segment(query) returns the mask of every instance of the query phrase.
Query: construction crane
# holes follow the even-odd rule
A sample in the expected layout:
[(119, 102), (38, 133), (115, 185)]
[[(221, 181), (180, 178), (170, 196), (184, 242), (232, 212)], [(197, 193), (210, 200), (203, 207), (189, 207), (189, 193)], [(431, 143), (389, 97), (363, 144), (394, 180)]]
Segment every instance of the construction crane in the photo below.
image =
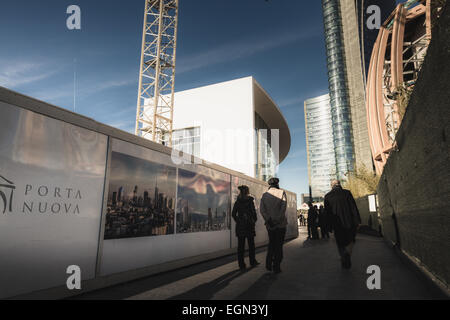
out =
[(145, 11), (143, 28), (138, 95), (135, 134), (151, 140), (168, 146), (172, 146), (173, 112), (177, 33), (178, 17), (178, 0), (145, 0)]

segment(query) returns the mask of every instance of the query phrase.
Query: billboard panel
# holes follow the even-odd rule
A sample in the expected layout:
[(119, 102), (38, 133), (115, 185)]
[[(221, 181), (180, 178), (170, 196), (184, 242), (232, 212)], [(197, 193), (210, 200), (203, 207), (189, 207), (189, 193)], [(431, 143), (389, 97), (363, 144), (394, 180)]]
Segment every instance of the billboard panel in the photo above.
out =
[(66, 272), (69, 266), (76, 265), (81, 268), (81, 280), (93, 279), (95, 272), (103, 193), (107, 148), (107, 137), (103, 135), (11, 105), (0, 102), (0, 274), (0, 298), (13, 296), (38, 290), (64, 285), (69, 276)]
[[(167, 262), (214, 252), (230, 248), (230, 232), (223, 219), (223, 212), (228, 220), (229, 213), (229, 203), (230, 175), (198, 165), (184, 165), (178, 168), (172, 161), (171, 156), (154, 150), (117, 139), (111, 139), (111, 162), (108, 179), (108, 206), (105, 211), (105, 239), (101, 259), (100, 274), (105, 275), (157, 265)], [(175, 212), (186, 212), (190, 218), (191, 226), (181, 232), (177, 232)], [(182, 208), (184, 201), (188, 202), (187, 210)], [(181, 176), (176, 176), (176, 171), (182, 171)], [(179, 200), (176, 202), (177, 191)]]
[(184, 233), (228, 230), (230, 227), (230, 176), (221, 177), (216, 174), (208, 174), (182, 169), (178, 169), (177, 212), (177, 233)]
[(174, 234), (174, 218), (176, 183), (176, 167), (150, 161), (113, 151), (111, 157), (108, 198), (104, 239), (111, 239), (163, 235)]

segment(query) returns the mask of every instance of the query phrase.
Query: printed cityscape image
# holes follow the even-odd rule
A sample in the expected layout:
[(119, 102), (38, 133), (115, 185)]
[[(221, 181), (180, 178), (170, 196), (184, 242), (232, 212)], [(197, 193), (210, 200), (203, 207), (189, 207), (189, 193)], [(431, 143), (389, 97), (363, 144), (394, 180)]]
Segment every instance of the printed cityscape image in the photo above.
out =
[(105, 239), (111, 239), (137, 237), (151, 236), (172, 234), (174, 230), (174, 208), (176, 168), (143, 160), (119, 153), (112, 152), (111, 174), (108, 198), (105, 231)]
[(177, 233), (182, 233), (204, 231), (211, 231), (226, 230), (230, 228), (230, 182), (221, 180), (216, 180), (208, 176), (181, 169), (179, 169), (178, 184), (177, 225)]

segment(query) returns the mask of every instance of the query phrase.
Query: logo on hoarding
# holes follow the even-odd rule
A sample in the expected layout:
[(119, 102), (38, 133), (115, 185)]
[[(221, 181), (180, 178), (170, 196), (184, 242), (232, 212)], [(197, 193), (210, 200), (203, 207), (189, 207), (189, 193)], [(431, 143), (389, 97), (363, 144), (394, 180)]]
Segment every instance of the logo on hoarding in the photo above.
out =
[[(18, 207), (21, 212), (27, 214), (39, 213), (42, 214), (79, 214), (80, 212), (78, 201), (82, 199), (81, 190), (74, 188), (57, 186), (53, 186), (41, 184), (26, 184), (25, 187), (19, 185), (17, 186), (11, 181), (0, 174), (0, 210), (4, 215), (8, 210), (11, 214), (18, 200), (14, 201), (14, 191), (16, 191), (16, 199), (24, 199)], [(23, 197), (19, 197), (22, 193)]]
[(13, 182), (0, 175), (0, 196), (3, 203), (3, 215), (6, 211), (8, 207), (8, 212), (12, 212), (12, 204), (14, 192), (15, 188), (16, 188)]

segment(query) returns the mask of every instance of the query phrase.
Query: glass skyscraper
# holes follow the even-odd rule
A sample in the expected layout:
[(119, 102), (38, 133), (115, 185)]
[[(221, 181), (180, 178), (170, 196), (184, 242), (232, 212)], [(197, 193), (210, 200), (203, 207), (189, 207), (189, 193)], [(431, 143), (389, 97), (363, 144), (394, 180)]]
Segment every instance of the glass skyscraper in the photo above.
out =
[(305, 124), (305, 131), (307, 147), (309, 183), (313, 197), (323, 197), (330, 189), (330, 181), (336, 178), (336, 164), (333, 138), (332, 119), (332, 115), (330, 103), (330, 96), (328, 94), (314, 98), (304, 101)]
[(342, 17), (340, 13), (340, 0), (323, 0), (323, 12), (325, 36), (327, 63), (330, 97), (332, 126), (335, 157), (338, 178), (343, 179), (346, 173), (353, 170), (353, 166), (355, 161), (354, 154), (352, 131), (351, 114), (349, 99), (349, 95), (346, 78), (346, 67), (343, 46), (344, 41), (343, 34)]
[(395, 6), (395, 0), (322, 0), (324, 26), (331, 112), (337, 178), (345, 180), (349, 173), (361, 166), (369, 169), (373, 169), (372, 157), (370, 149), (365, 104), (365, 71), (369, 56), (374, 43), (373, 36), (374, 32), (367, 27), (366, 19), (370, 16), (367, 10), (370, 6), (376, 5), (378, 9), (371, 14), (380, 13), (380, 21), (390, 14)]

